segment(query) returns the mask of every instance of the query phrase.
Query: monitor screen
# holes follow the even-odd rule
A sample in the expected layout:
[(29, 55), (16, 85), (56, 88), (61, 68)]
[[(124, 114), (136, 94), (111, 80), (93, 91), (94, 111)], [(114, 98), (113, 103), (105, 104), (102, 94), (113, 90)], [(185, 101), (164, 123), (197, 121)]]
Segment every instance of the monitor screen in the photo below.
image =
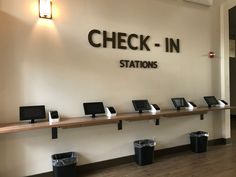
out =
[(19, 108), (20, 112), (20, 120), (31, 120), (31, 123), (34, 123), (34, 120), (37, 119), (42, 119), (46, 118), (46, 114), (45, 107), (44, 105), (40, 105), (38, 106), (22, 106)]
[(172, 101), (174, 105), (178, 110), (182, 107), (188, 107), (188, 103), (186, 102), (185, 98), (171, 98)]
[(133, 105), (136, 111), (139, 111), (141, 114), (143, 110), (150, 110), (151, 108), (149, 103), (148, 100), (132, 100)]
[(116, 114), (116, 111), (114, 107), (108, 107), (109, 110), (111, 114)]
[(104, 107), (103, 102), (92, 102), (88, 103), (83, 103), (85, 115), (92, 115), (92, 117), (95, 117), (96, 114), (104, 114), (105, 112), (105, 111)]
[(219, 104), (218, 100), (214, 97), (216, 96), (205, 96), (204, 99), (208, 105), (209, 107), (214, 106)]

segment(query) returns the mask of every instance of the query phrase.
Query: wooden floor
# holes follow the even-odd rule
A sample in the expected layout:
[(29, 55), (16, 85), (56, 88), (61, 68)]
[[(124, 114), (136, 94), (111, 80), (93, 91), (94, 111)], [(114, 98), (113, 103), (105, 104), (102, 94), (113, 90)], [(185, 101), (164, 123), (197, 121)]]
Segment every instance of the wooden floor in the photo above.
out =
[(146, 177), (144, 176), (151, 177), (236, 177), (236, 122), (235, 120), (232, 124), (235, 128), (233, 128), (232, 135), (232, 144), (226, 145), (217, 146), (213, 146), (209, 147), (208, 152), (199, 154), (193, 153), (189, 151), (172, 155), (160, 157), (153, 164), (145, 166), (139, 166), (134, 163), (131, 163), (118, 166), (96, 171), (90, 172), (86, 172), (85, 174), (81, 174), (77, 177)]
[(236, 147), (235, 143), (230, 145), (226, 145), (210, 147), (207, 153), (196, 154), (191, 152), (178, 153), (174, 155), (162, 157), (156, 160), (153, 164), (146, 166), (138, 166), (134, 163), (126, 164), (119, 166), (93, 172), (79, 175), (81, 177), (146, 177), (144, 176), (153, 177), (236, 177)]
[[(134, 163), (130, 163), (108, 168), (95, 171), (87, 171), (83, 174), (79, 174), (78, 177), (236, 177), (236, 118), (231, 121), (232, 129), (231, 137), (232, 139), (232, 144), (215, 146), (208, 146), (208, 152), (199, 154), (188, 151), (162, 156), (156, 159), (156, 160), (153, 164), (145, 166), (139, 166)], [(39, 177), (52, 177), (52, 175), (48, 176), (43, 175)]]

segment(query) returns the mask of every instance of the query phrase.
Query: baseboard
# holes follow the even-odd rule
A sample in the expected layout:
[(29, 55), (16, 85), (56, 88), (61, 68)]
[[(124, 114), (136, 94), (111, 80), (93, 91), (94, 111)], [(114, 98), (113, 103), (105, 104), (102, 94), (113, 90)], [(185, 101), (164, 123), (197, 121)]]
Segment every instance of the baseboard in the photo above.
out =
[(232, 139), (230, 138), (226, 138), (228, 139), (224, 139), (222, 140), (224, 145), (229, 144), (233, 143), (232, 142)]
[[(128, 156), (109, 160), (98, 162), (93, 163), (84, 165), (78, 166), (78, 174), (87, 173), (90, 171), (93, 171), (106, 168), (115, 166), (127, 163), (130, 163), (134, 161), (134, 156), (132, 155)], [(155, 158), (168, 155), (182, 152), (191, 150), (190, 149), (190, 145), (189, 144), (185, 145), (184, 145), (168, 148), (155, 151)], [(219, 138), (221, 139), (210, 140), (208, 143), (209, 146), (220, 145), (225, 145), (231, 143), (231, 139)], [(32, 176), (27, 176), (30, 177), (53, 177), (52, 171), (47, 173), (45, 173)]]

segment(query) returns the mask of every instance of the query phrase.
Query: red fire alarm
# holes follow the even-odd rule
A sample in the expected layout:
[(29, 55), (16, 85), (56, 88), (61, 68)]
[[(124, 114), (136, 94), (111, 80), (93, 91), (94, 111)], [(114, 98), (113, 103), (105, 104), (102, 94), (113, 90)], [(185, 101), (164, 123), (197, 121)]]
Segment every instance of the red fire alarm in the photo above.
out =
[(208, 56), (210, 57), (208, 58), (214, 58), (215, 56), (215, 52), (211, 52), (213, 51), (209, 52)]

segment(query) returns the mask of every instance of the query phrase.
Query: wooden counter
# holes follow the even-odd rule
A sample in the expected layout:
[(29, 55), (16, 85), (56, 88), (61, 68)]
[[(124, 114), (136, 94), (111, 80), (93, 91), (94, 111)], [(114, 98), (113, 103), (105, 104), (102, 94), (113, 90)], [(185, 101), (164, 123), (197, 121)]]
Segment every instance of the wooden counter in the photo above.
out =
[(86, 117), (61, 118), (60, 122), (51, 124), (47, 121), (39, 122), (33, 124), (21, 122), (13, 123), (5, 123), (0, 124), (0, 134), (7, 133), (14, 133), (18, 132), (34, 130), (38, 129), (51, 128), (54, 132), (54, 138), (57, 138), (57, 128), (69, 128), (80, 127), (100, 125), (107, 124), (112, 124), (117, 123), (118, 125), (118, 129), (122, 129), (122, 121), (133, 121), (146, 120), (155, 119), (157, 120), (156, 125), (159, 125), (159, 119), (162, 118), (170, 118), (183, 116), (196, 115), (200, 115), (202, 120), (203, 119), (203, 115), (206, 114), (211, 111), (220, 111), (230, 109), (236, 109), (236, 107), (233, 107), (227, 106), (223, 108), (217, 107), (210, 108), (206, 107), (201, 107), (193, 110), (189, 110), (185, 109), (179, 111), (175, 110), (161, 110), (161, 112), (153, 113), (126, 113), (116, 114), (118, 115), (113, 117), (101, 116), (97, 116), (96, 118)]

